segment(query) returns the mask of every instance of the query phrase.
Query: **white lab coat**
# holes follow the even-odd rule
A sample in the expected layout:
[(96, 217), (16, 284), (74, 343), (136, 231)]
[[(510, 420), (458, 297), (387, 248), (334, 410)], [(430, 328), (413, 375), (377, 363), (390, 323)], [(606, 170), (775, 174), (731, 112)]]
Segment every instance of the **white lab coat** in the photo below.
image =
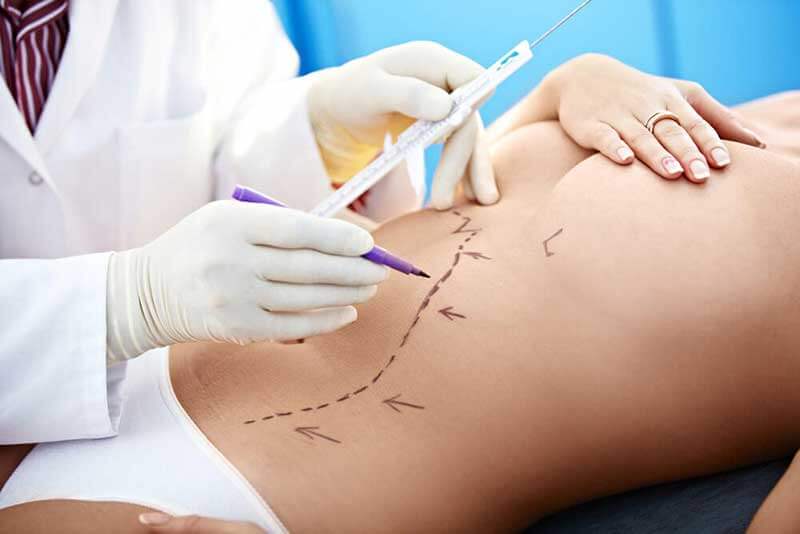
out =
[[(105, 369), (105, 300), (108, 251), (139, 246), (155, 238), (186, 215), (211, 200), (229, 196), (235, 183), (249, 184), (299, 209), (308, 209), (331, 192), (305, 113), (306, 80), (296, 79), (297, 57), (268, 0), (70, 0), (70, 33), (58, 73), (34, 137), (30, 135), (4, 83), (0, 83), (0, 444), (114, 436), (121, 411), (125, 364)], [(384, 218), (420, 206), (422, 191), (419, 172), (413, 181), (401, 172), (383, 183), (373, 217)]]

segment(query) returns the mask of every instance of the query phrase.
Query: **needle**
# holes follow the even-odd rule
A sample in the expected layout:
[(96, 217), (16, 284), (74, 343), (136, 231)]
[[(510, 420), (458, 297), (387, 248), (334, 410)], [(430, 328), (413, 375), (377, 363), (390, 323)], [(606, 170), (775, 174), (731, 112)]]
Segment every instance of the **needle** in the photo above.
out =
[(538, 38), (530, 44), (530, 49), (532, 49), (538, 45), (543, 41), (551, 34), (559, 28), (569, 20), (591, 2), (593, 0), (585, 0), (557, 23)]

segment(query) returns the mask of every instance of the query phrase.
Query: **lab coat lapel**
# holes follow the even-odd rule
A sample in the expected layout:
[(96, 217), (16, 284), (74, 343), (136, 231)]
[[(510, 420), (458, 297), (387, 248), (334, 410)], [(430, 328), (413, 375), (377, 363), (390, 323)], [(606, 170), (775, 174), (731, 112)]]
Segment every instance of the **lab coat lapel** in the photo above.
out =
[(52, 146), (74, 113), (84, 95), (94, 80), (104, 57), (109, 34), (114, 21), (118, 0), (70, 0), (69, 11), (70, 30), (67, 41), (55, 79), (36, 130), (34, 138), (42, 154), (46, 153)]
[(43, 160), (39, 151), (18, 107), (4, 81), (0, 80), (0, 136), (38, 173), (47, 180), (48, 174)]

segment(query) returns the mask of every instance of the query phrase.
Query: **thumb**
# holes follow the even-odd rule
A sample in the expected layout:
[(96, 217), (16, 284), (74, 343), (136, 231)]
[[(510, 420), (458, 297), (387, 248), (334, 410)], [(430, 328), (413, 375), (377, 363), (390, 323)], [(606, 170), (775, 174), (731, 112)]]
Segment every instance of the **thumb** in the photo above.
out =
[(175, 517), (159, 512), (139, 514), (139, 522), (152, 532), (159, 533), (204, 534), (265, 534), (262, 530), (250, 522), (226, 521), (202, 517), (194, 515)]
[(444, 90), (423, 80), (417, 78), (387, 74), (381, 77), (381, 81), (377, 84), (373, 93), (379, 112), (386, 113), (398, 113), (412, 118), (433, 121), (444, 119), (451, 111), (453, 104), (452, 96)]

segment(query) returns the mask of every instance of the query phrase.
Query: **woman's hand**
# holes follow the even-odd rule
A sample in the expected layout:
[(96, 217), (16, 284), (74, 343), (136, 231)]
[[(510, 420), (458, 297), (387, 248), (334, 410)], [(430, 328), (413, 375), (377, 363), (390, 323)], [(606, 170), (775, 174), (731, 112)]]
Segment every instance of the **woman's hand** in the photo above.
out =
[(159, 512), (140, 513), (139, 522), (154, 533), (195, 534), (264, 534), (264, 531), (257, 526), (249, 522), (227, 521), (201, 517), (193, 515), (187, 516), (175, 517)]
[[(590, 54), (576, 58), (553, 71), (543, 82), (554, 96), (557, 116), (566, 132), (581, 146), (596, 149), (618, 164), (630, 164), (635, 156), (664, 178), (675, 179), (684, 174), (690, 181), (703, 183), (710, 175), (710, 167), (721, 168), (730, 163), (730, 156), (720, 138), (763, 147), (763, 143), (754, 132), (743, 126), (738, 116), (713, 98), (697, 83), (654, 76), (639, 71), (607, 56)], [(673, 112), (679, 120), (658, 120), (651, 134), (645, 126), (649, 118), (661, 111)]]

